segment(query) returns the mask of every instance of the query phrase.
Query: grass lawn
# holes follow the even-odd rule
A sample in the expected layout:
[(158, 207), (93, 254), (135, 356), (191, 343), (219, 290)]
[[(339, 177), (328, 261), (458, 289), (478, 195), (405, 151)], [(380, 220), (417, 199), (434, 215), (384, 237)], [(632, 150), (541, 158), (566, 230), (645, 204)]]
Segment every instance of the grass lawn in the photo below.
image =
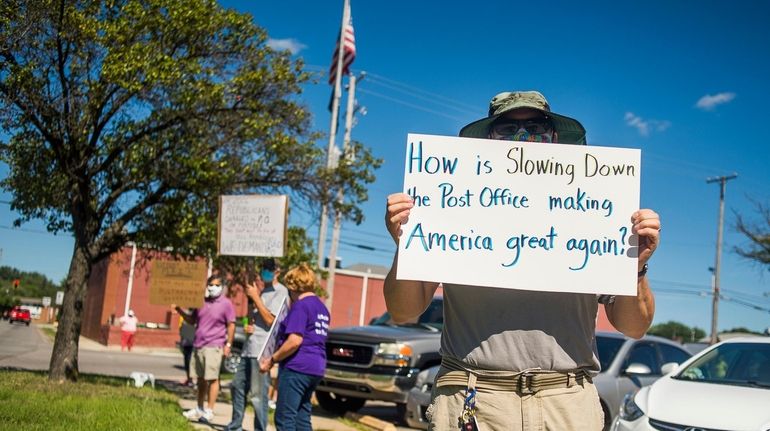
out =
[(181, 416), (176, 395), (161, 389), (153, 389), (149, 387), (138, 388), (127, 386), (125, 379), (90, 375), (81, 375), (78, 383), (64, 383), (60, 384), (49, 382), (46, 374), (22, 371), (0, 370), (0, 430), (127, 430), (192, 430), (191, 425)]

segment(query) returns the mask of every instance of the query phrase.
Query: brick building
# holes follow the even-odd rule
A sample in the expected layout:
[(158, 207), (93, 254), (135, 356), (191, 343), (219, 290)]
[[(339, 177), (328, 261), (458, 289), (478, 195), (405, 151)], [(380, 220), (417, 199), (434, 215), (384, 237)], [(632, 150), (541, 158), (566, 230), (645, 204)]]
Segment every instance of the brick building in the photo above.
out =
[[(150, 304), (150, 262), (154, 259), (170, 259), (169, 255), (137, 249), (132, 274), (131, 267), (133, 247), (125, 247), (94, 267), (88, 283), (88, 290), (84, 308), (81, 334), (106, 345), (120, 344), (120, 333), (118, 319), (129, 309), (133, 309), (140, 323), (135, 340), (137, 346), (174, 347), (178, 339), (178, 317), (168, 306)], [(380, 268), (375, 267), (373, 271), (337, 269), (336, 274), (330, 326), (334, 327), (365, 324), (385, 311), (385, 305), (382, 290), (385, 276)], [(240, 286), (232, 286), (228, 295), (233, 303), (238, 317), (246, 315), (247, 301)], [(205, 282), (201, 279), (201, 293)]]

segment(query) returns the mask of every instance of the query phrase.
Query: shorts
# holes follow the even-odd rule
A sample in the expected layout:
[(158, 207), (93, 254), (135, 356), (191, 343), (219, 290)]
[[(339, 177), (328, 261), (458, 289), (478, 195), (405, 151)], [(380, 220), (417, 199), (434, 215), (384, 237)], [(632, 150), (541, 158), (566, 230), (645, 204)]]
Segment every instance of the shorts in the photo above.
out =
[[(534, 430), (602, 430), (604, 423), (604, 415), (601, 407), (597, 390), (592, 383), (587, 382), (567, 388), (544, 389), (534, 394), (522, 395), (512, 392), (477, 391), (476, 401), (478, 429), (482, 431), (499, 430), (523, 431)], [(456, 386), (433, 387), (433, 400), (425, 413), (429, 421), (429, 430), (442, 431), (455, 431), (459, 429), (458, 420), (462, 412), (466, 387)]]
[(191, 378), (202, 378), (209, 381), (218, 379), (223, 358), (223, 347), (203, 347), (194, 349), (193, 354), (193, 361), (194, 365), (190, 371)]

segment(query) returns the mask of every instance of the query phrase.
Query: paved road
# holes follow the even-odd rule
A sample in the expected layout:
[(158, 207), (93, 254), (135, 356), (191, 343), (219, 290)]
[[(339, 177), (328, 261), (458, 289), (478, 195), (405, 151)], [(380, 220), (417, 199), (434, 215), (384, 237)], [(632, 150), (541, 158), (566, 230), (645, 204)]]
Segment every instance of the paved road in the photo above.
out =
[[(184, 380), (183, 361), (181, 353), (173, 350), (158, 351), (142, 353), (137, 349), (133, 352), (122, 352), (113, 348), (108, 348), (85, 338), (81, 337), (78, 359), (80, 372), (117, 376), (128, 376), (133, 370), (153, 373), (157, 379), (174, 380)], [(10, 367), (34, 370), (48, 370), (53, 345), (40, 331), (36, 325), (27, 326), (18, 324), (10, 324), (4, 320), (0, 320), (0, 367)]]

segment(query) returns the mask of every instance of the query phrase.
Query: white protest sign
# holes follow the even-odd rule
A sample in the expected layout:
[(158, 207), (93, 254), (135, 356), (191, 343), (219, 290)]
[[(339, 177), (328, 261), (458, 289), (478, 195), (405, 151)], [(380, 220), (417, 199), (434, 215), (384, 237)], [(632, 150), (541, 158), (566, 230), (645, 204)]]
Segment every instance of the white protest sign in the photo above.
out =
[(276, 257), (283, 257), (286, 248), (287, 228), (288, 196), (284, 195), (232, 195), (230, 196), (220, 196), (218, 240), (218, 250), (220, 255)]
[(639, 208), (641, 152), (636, 149), (533, 143), (409, 134), (407, 140), (404, 190), (416, 201), (399, 241), (398, 279), (544, 291), (636, 295), (638, 239), (632, 236), (631, 215)]
[(264, 344), (258, 356), (257, 356), (261, 361), (272, 356), (277, 347), (278, 339), (278, 327), (288, 314), (289, 307), (288, 304), (288, 297), (282, 303), (278, 312), (271, 326)]

